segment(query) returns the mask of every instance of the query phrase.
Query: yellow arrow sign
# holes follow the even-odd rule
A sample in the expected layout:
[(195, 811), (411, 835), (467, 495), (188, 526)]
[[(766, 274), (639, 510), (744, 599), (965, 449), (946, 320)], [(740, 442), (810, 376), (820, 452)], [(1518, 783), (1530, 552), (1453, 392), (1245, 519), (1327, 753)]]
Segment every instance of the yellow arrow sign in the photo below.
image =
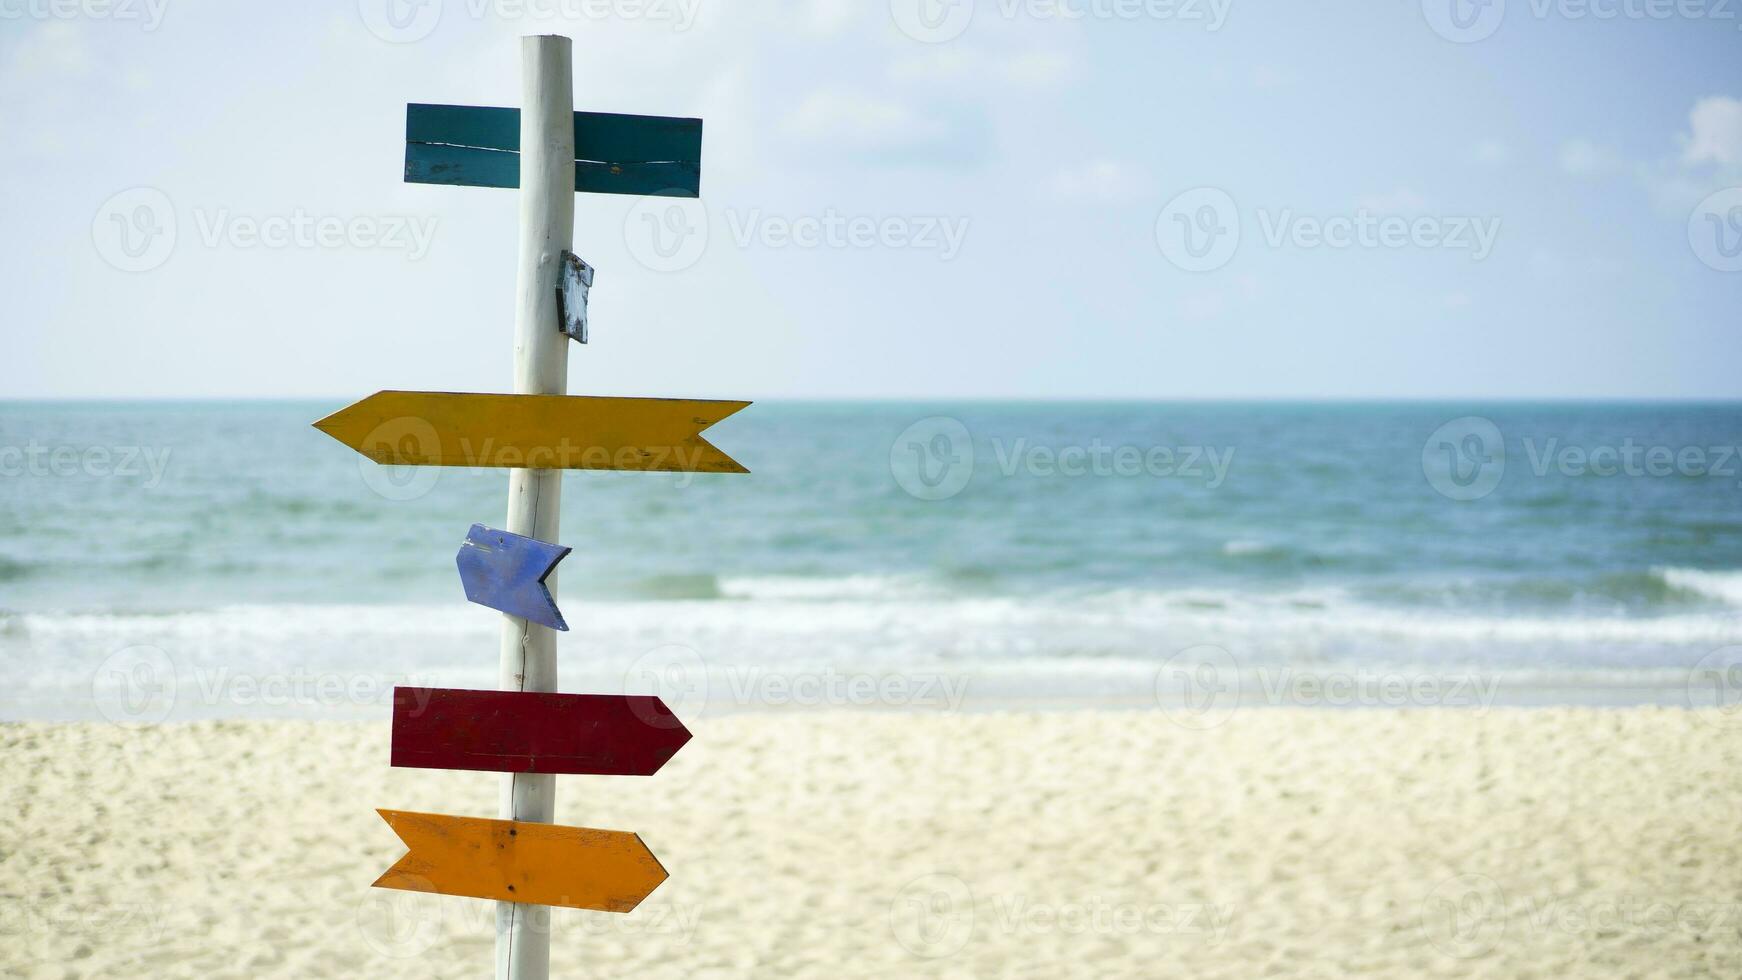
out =
[(410, 850), (372, 884), (377, 887), (601, 911), (629, 912), (667, 877), (667, 873), (635, 833), (379, 809), (379, 813)]
[(450, 466), (744, 473), (749, 470), (699, 436), (701, 431), (750, 404), (742, 401), (395, 391), (377, 393), (314, 423), (315, 427), (379, 463)]

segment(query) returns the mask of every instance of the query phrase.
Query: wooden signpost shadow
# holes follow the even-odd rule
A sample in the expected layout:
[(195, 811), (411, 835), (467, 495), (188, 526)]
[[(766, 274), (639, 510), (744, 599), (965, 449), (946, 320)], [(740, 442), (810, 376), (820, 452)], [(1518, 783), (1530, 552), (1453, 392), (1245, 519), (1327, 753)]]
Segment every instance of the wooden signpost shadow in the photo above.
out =
[[(568, 627), (556, 604), (560, 496), (565, 468), (740, 473), (746, 469), (701, 437), (701, 430), (749, 404), (742, 402), (567, 396), (567, 342), (587, 340), (586, 297), (595, 271), (572, 253), (574, 193), (699, 195), (701, 120), (573, 111), (571, 41), (559, 36), (523, 37), (521, 109), (412, 104), (407, 111), (406, 181), (520, 189), (513, 395), (382, 391), (314, 424), (377, 463), (509, 467), (509, 503), (505, 530), (473, 525), (457, 562), (468, 599), (503, 612), (498, 692), (401, 688), (395, 694), (392, 765), (503, 772), (498, 820), (380, 810), (410, 849), (375, 885), (497, 900), (496, 975), (504, 980), (543, 980), (548, 977), (550, 904), (626, 913), (667, 876), (665, 870), (634, 833), (552, 826), (556, 774), (651, 775), (690, 738), (657, 697), (557, 694), (556, 632)], [(380, 439), (387, 430), (418, 437)]]

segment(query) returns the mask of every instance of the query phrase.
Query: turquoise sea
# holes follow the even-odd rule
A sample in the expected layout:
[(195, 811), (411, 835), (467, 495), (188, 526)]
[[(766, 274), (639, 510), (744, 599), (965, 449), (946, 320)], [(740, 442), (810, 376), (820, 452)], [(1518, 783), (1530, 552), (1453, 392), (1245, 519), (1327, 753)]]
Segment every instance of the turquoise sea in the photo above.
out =
[[(960, 701), (1105, 699), (1143, 704), (1180, 651), (1213, 648), (1215, 663), (1334, 676), (1489, 677), (1514, 701), (1663, 701), (1685, 698), (1690, 672), (1742, 638), (1742, 404), (774, 403), (754, 405), (707, 434), (752, 470), (749, 476), (577, 473), (565, 477), (560, 594), (572, 631), (560, 643), (564, 690), (612, 690), (673, 683), (710, 709), (752, 704), (934, 706), (917, 688), (969, 692)], [(393, 682), (494, 687), (498, 615), (463, 600), (453, 557), (470, 524), (503, 522), (507, 476), (499, 470), (378, 468), (308, 425), (343, 402), (0, 403), (0, 717), (374, 716)]]

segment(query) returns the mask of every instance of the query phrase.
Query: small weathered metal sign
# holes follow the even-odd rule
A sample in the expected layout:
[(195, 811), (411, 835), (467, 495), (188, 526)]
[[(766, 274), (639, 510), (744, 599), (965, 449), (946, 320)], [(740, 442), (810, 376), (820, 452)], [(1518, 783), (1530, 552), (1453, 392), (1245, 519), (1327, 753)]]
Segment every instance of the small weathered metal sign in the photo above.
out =
[(588, 327), (587, 308), (589, 292), (594, 280), (594, 269), (572, 252), (563, 251), (560, 279), (557, 293), (560, 328), (570, 338), (582, 344), (586, 344)]
[(456, 557), (461, 583), (469, 601), (558, 630), (566, 631), (568, 627), (546, 584), (546, 580), (560, 561), (570, 553), (570, 548), (474, 523)]

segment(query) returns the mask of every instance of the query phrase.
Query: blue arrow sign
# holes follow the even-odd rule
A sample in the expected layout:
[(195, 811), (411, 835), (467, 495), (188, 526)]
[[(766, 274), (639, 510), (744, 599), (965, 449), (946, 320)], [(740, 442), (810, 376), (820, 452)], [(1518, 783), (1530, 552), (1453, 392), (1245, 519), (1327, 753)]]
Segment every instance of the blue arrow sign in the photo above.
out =
[(568, 627), (545, 583), (546, 578), (572, 549), (474, 523), (457, 555), (458, 569), (468, 600), (558, 630), (567, 631)]

